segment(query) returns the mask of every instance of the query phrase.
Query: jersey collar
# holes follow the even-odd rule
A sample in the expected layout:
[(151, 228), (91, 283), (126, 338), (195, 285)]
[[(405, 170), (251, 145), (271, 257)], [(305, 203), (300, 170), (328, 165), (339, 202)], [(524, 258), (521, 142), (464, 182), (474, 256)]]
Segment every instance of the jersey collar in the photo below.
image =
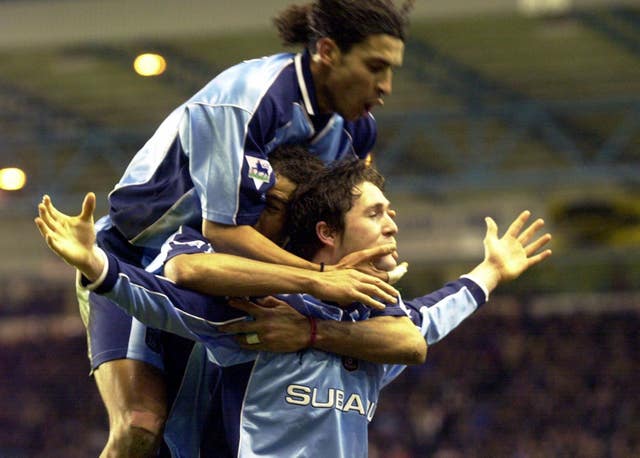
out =
[(309, 51), (306, 50), (302, 53), (298, 53), (294, 58), (295, 68), (298, 82), (302, 95), (303, 102), (307, 113), (311, 116), (315, 116), (319, 114), (319, 110), (316, 98), (315, 88), (310, 66), (311, 57)]

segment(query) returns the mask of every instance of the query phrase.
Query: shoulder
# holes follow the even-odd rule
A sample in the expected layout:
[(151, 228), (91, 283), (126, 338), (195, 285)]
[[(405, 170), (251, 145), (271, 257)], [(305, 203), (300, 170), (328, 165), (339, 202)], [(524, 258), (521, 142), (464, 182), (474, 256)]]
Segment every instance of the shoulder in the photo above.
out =
[(283, 53), (256, 59), (248, 60), (229, 68), (221, 73), (190, 99), (190, 103), (199, 103), (213, 105), (233, 105), (252, 111), (259, 105), (264, 98), (272, 92), (282, 91), (281, 87), (290, 79), (289, 74), (293, 72), (293, 54)]
[(358, 157), (363, 158), (372, 151), (377, 138), (377, 125), (374, 117), (369, 112), (368, 114), (354, 121), (345, 122), (344, 130), (345, 130), (351, 138), (354, 150), (358, 156)]

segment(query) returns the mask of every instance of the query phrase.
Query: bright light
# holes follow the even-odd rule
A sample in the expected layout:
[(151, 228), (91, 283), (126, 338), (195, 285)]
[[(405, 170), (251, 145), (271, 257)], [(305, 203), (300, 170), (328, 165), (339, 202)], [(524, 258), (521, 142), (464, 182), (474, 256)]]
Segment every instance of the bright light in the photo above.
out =
[(560, 15), (568, 12), (572, 6), (572, 0), (518, 0), (518, 8), (524, 15), (531, 16)]
[(135, 72), (142, 76), (156, 76), (162, 74), (166, 68), (166, 61), (161, 55), (150, 53), (146, 53), (138, 56), (136, 58), (133, 65)]
[(26, 183), (26, 174), (21, 169), (15, 168), (5, 168), (0, 170), (0, 189), (9, 191), (13, 191), (18, 190), (23, 188)]

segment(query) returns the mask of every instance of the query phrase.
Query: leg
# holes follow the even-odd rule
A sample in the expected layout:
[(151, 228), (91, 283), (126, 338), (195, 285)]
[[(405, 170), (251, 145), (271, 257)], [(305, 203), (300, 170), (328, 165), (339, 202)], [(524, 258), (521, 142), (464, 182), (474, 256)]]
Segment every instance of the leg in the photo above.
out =
[(78, 287), (78, 297), (80, 304), (81, 316), (86, 319), (89, 355), (96, 383), (108, 414), (110, 431), (108, 441), (100, 457), (144, 457), (155, 456), (161, 442), (164, 425), (167, 415), (166, 389), (159, 343), (152, 338), (154, 334), (139, 322), (133, 319), (104, 297), (93, 294), (83, 294), (87, 291)]
[(94, 372), (95, 380), (108, 413), (110, 430), (108, 441), (100, 457), (143, 457), (154, 456), (158, 449), (162, 439), (162, 434), (167, 412), (165, 383), (161, 372), (156, 368), (140, 361), (125, 359), (104, 362)]

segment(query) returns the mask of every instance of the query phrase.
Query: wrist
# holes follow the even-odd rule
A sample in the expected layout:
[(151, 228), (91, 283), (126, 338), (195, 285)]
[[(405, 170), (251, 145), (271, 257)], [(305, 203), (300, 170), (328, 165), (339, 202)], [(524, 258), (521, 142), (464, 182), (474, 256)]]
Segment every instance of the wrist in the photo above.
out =
[(310, 331), (309, 338), (307, 346), (307, 348), (313, 348), (316, 343), (317, 337), (317, 323), (315, 318), (311, 316), (307, 316), (308, 319)]
[(493, 291), (501, 283), (501, 275), (499, 270), (488, 261), (483, 261), (470, 272), (466, 275), (484, 288), (487, 295)]
[(78, 270), (86, 280), (83, 282), (83, 286), (90, 290), (94, 290), (100, 286), (106, 277), (109, 269), (108, 259), (106, 253), (98, 247), (94, 245), (85, 266), (77, 268)]

